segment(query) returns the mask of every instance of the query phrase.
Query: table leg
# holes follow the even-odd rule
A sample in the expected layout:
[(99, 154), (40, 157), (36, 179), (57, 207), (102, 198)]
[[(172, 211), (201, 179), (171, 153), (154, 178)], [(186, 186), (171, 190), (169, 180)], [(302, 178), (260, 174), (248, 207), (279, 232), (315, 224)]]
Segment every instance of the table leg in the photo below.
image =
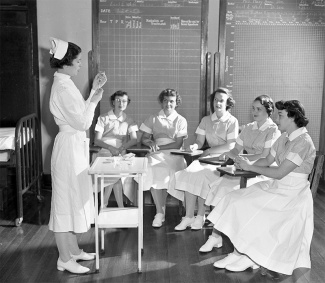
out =
[(105, 251), (104, 246), (104, 240), (105, 230), (103, 229), (101, 229), (101, 254), (104, 254)]
[(139, 183), (138, 192), (138, 273), (141, 273), (142, 271), (142, 258), (143, 242), (143, 174), (138, 174)]
[(96, 273), (99, 273), (99, 249), (98, 236), (99, 238), (98, 231), (98, 175), (95, 174), (94, 176), (95, 180), (95, 243), (96, 261)]

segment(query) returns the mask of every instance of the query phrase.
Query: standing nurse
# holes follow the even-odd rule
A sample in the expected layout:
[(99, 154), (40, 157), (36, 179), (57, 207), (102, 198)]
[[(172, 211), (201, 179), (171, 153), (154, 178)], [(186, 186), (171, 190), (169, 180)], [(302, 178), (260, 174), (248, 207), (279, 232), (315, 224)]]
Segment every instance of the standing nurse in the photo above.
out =
[(49, 229), (53, 231), (59, 252), (59, 257), (57, 263), (57, 269), (61, 271), (67, 270), (73, 273), (86, 273), (90, 270), (76, 262), (80, 260), (93, 260), (96, 255), (87, 253), (80, 249), (77, 241), (76, 234), (88, 231), (94, 219), (94, 206), (91, 179), (88, 174), (89, 160), (89, 140), (86, 136), (86, 131), (91, 125), (94, 115), (94, 111), (103, 94), (102, 86), (107, 80), (105, 75), (99, 74), (95, 77), (89, 97), (86, 101), (71, 79), (78, 74), (81, 67), (81, 48), (73, 43), (51, 38), (50, 63), (51, 68), (57, 69), (54, 75), (54, 79), (51, 91), (50, 104), (50, 110), (54, 117), (55, 122), (59, 127), (59, 132), (55, 139), (51, 160), (52, 196), (51, 211), (49, 225)]

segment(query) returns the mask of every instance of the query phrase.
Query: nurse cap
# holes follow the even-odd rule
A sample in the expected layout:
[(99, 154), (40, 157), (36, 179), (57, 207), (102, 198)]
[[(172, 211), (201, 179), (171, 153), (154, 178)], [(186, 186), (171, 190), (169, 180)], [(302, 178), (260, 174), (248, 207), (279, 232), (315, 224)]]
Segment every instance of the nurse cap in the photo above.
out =
[(50, 54), (53, 54), (55, 59), (61, 60), (65, 55), (68, 49), (68, 42), (55, 38), (51, 37), (50, 40), (50, 44), (51, 42), (52, 47), (50, 50)]

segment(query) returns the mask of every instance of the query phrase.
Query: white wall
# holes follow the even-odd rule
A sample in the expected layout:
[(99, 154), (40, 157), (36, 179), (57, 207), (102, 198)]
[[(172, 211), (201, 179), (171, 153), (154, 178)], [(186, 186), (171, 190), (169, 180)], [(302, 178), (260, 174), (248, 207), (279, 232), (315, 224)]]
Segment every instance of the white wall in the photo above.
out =
[(58, 129), (49, 110), (49, 99), (51, 87), (55, 70), (51, 69), (49, 65), (49, 50), (50, 48), (49, 37), (55, 37), (72, 42), (80, 46), (82, 50), (82, 68), (77, 77), (74, 78), (74, 82), (84, 96), (88, 95), (88, 53), (92, 47), (92, 31), (91, 4), (91, 0), (37, 0), (38, 35), (39, 55), (39, 60), (40, 74), (39, 74), (41, 113), (42, 127), (41, 125), (42, 137), (43, 167), (45, 175), (50, 173), (50, 160), (54, 139), (58, 131)]

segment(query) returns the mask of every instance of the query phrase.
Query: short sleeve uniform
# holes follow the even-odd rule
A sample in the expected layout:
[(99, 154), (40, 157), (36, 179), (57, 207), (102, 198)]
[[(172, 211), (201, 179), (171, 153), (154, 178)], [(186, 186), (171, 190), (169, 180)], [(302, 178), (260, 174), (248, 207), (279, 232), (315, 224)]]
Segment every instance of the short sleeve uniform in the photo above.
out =
[[(170, 181), (174, 173), (185, 168), (186, 166), (186, 162), (182, 156), (173, 155), (169, 154), (171, 150), (160, 150), (157, 152), (148, 154), (148, 171), (144, 181), (144, 190), (150, 190), (151, 187), (155, 189), (169, 189), (172, 184)], [(186, 119), (175, 111), (167, 117), (162, 110), (157, 114), (151, 116), (141, 124), (140, 129), (145, 132), (151, 134), (158, 145), (165, 145), (176, 141), (176, 138), (181, 137), (187, 138), (187, 123)]]
[(214, 223), (215, 228), (228, 236), (236, 248), (247, 255), (258, 264), (270, 270), (289, 275), (297, 268), (311, 268), (310, 248), (313, 232), (313, 203), (308, 176), (312, 169), (316, 151), (312, 141), (305, 127), (296, 130), (287, 137), (285, 133), (274, 143), (271, 152), (279, 166), (286, 159), (299, 166), (281, 180), (271, 179), (257, 183), (245, 189), (234, 191), (223, 197), (207, 218)]
[[(95, 127), (95, 131), (102, 133), (102, 141), (108, 144), (117, 148), (121, 147), (124, 142), (128, 142), (129, 136), (132, 132), (138, 132), (138, 127), (134, 120), (125, 113), (123, 112), (121, 116), (117, 118), (112, 109), (106, 114), (102, 115), (98, 117), (97, 123)], [(100, 152), (105, 153), (110, 151), (106, 149), (102, 149)]]
[(283, 133), (279, 139), (275, 142), (271, 150), (271, 154), (275, 157), (276, 163), (279, 165), (286, 159), (294, 163), (298, 166), (293, 172), (303, 174), (309, 174), (313, 168), (315, 155), (314, 154), (314, 148), (310, 146), (312, 143), (310, 137), (305, 128), (301, 128), (301, 130), (293, 132), (288, 138), (287, 133)]
[(147, 133), (152, 134), (153, 138), (158, 144), (158, 145), (162, 145), (170, 143), (176, 141), (176, 138), (181, 137), (187, 138), (187, 123), (186, 119), (175, 111), (170, 115), (168, 117), (165, 115), (163, 109), (156, 115), (152, 115), (141, 124), (140, 129), (141, 130)]
[[(252, 123), (247, 124), (243, 129), (236, 141), (235, 147), (240, 151), (242, 150), (246, 150), (248, 154), (261, 154), (264, 149), (271, 148), (273, 144), (277, 139), (280, 135), (280, 131), (278, 130), (277, 125), (273, 122), (271, 118), (268, 118), (264, 124), (259, 128), (256, 121)], [(232, 191), (240, 188), (240, 178), (232, 177), (227, 175), (219, 178), (210, 184), (211, 190), (210, 188), (209, 194), (206, 199), (206, 205), (211, 205), (215, 206), (222, 197), (226, 194)], [(255, 183), (266, 179), (266, 177), (261, 175), (254, 178), (249, 178), (248, 180), (247, 187)]]
[[(134, 120), (125, 113), (123, 112), (121, 116), (117, 117), (111, 109), (108, 113), (99, 116), (95, 128), (96, 132), (102, 133), (102, 141), (108, 144), (117, 148), (121, 147), (123, 143), (128, 141), (131, 133), (138, 131), (138, 127)], [(106, 177), (104, 180), (104, 187), (107, 184), (113, 184), (120, 179), (121, 179), (123, 187), (123, 192), (126, 197), (132, 202), (134, 202), (134, 197), (133, 178), (129, 178)], [(112, 156), (111, 152), (107, 149), (103, 148), (94, 156)]]
[(237, 147), (240, 147), (247, 151), (248, 154), (258, 154), (262, 153), (265, 148), (270, 148), (274, 142), (279, 136), (280, 134), (276, 125), (269, 117), (266, 122), (259, 128), (258, 127), (257, 122), (250, 123), (245, 126), (237, 139), (236, 144)]
[(203, 117), (199, 125), (196, 130), (196, 134), (199, 134), (205, 136), (209, 146), (212, 147), (225, 144), (229, 141), (235, 141), (238, 135), (238, 120), (227, 111), (219, 120), (215, 112), (211, 115)]
[[(216, 166), (201, 163), (197, 160), (189, 165), (186, 169), (179, 171), (175, 174), (175, 188), (168, 191), (172, 196), (182, 201), (184, 200), (184, 193), (185, 191), (205, 199), (210, 189), (209, 184), (213, 182), (220, 174), (216, 171)], [(196, 134), (204, 135), (210, 147), (213, 147), (226, 144), (228, 142), (235, 142), (238, 135), (238, 120), (227, 111), (222, 117), (218, 118), (215, 112), (208, 116), (203, 117), (199, 125), (196, 130)]]

